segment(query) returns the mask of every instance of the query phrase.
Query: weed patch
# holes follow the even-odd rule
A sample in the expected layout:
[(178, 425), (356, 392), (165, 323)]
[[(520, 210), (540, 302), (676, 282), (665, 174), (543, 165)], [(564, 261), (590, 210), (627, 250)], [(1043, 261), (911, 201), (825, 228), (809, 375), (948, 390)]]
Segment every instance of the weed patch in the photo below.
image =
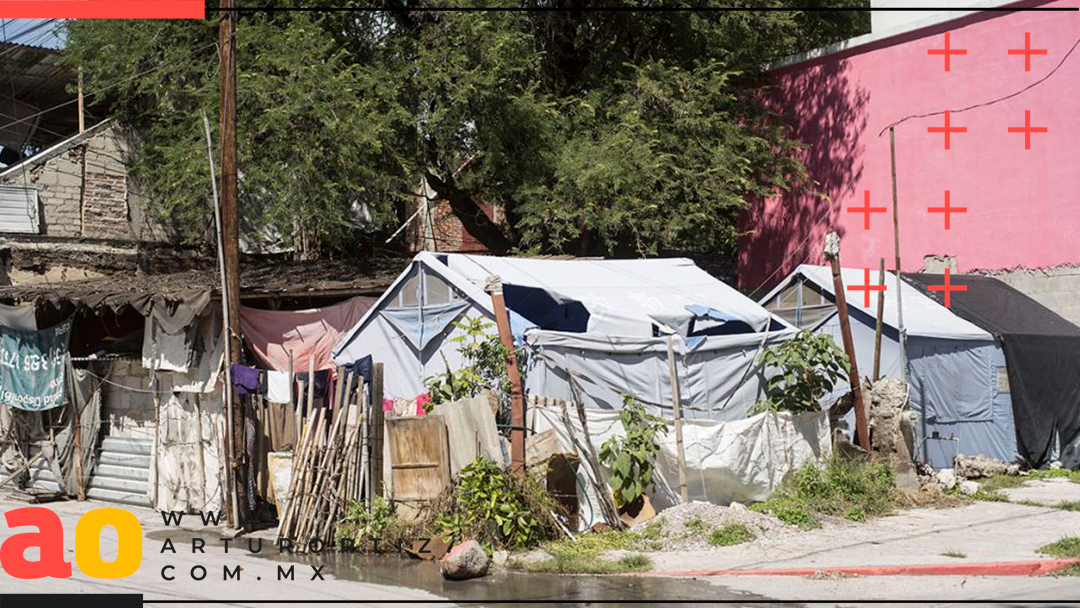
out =
[(1036, 552), (1046, 555), (1050, 555), (1055, 557), (1072, 558), (1080, 558), (1080, 537), (1072, 536), (1067, 536), (1055, 542), (1040, 547)]
[(943, 556), (959, 559), (967, 558), (967, 554), (965, 553), (953, 550), (948, 550), (940, 554)]
[(863, 521), (869, 518), (885, 515), (893, 511), (900, 500), (900, 494), (895, 486), (893, 472), (887, 465), (880, 463), (860, 463), (834, 458), (821, 465), (810, 463), (798, 470), (793, 477), (785, 482), (772, 497), (751, 507), (755, 511), (769, 513), (789, 524), (806, 529), (819, 526), (818, 515), (842, 517), (852, 521)]
[(614, 559), (606, 559), (603, 554), (609, 551), (659, 551), (662, 547), (658, 528), (647, 529), (643, 532), (612, 531), (596, 534), (584, 534), (575, 538), (548, 543), (543, 549), (552, 556), (548, 559), (528, 562), (520, 559), (510, 560), (510, 568), (534, 572), (570, 574), (611, 574), (646, 571), (652, 568), (652, 561), (647, 557), (637, 553)]
[(712, 532), (708, 538), (709, 543), (714, 546), (731, 546), (741, 544), (752, 541), (756, 538), (756, 534), (743, 524), (728, 524)]

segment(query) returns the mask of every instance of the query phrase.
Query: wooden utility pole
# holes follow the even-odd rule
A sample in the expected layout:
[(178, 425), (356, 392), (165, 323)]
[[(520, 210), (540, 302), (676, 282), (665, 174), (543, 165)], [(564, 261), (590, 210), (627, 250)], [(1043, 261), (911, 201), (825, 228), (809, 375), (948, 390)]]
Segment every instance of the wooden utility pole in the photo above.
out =
[(524, 404), (520, 373), (518, 367), (508, 315), (505, 304), (501, 279), (496, 275), (492, 275), (487, 278), (485, 290), (491, 294), (494, 313), (502, 346), (506, 352), (506, 367), (511, 386), (511, 467), (513, 472), (523, 474), (525, 467), (525, 429)]
[(889, 128), (890, 141), (891, 177), (893, 208), (894, 238), (896, 285), (898, 331), (900, 348), (902, 377), (906, 381), (908, 377), (906, 343), (906, 333), (903, 316), (901, 280), (901, 265), (898, 210), (897, 181), (895, 142), (895, 132), (893, 126)]
[[(237, 184), (236, 104), (235, 25), (236, 14), (232, 9), (234, 0), (221, 0), (219, 15), (219, 45), (220, 67), (219, 103), (220, 115), (221, 179), (220, 190), (222, 213), (222, 232), (225, 281), (227, 292), (223, 294), (229, 314), (225, 337), (232, 362), (239, 362), (241, 355), (239, 311), (240, 303), (239, 250)], [(229, 430), (232, 440), (231, 467), (239, 521), (233, 522), (236, 528), (246, 528), (250, 523), (247, 472), (243, 460), (245, 449), (245, 414), (243, 404), (235, 398), (232, 405), (232, 426)], [(235, 387), (229, 386), (225, 390), (233, 391)]]
[[(880, 369), (881, 347), (882, 337), (885, 290), (878, 291), (877, 315), (875, 333), (875, 340), (873, 370), (872, 378), (875, 383), (880, 379)], [(885, 262), (884, 258), (880, 258), (879, 271), (879, 285), (885, 285)]]
[(860, 445), (867, 453), (871, 452), (865, 406), (862, 393), (861, 380), (858, 370), (855, 351), (846, 301), (845, 289), (841, 274), (839, 237), (835, 232), (831, 232), (826, 235), (825, 256), (830, 261), (843, 342), (845, 352), (849, 361), (849, 380), (855, 404), (856, 418), (856, 428)]
[(669, 377), (671, 386), (673, 409), (674, 424), (676, 439), (680, 494), (681, 502), (685, 504), (689, 502), (686, 477), (686, 465), (683, 439), (680, 397), (676, 362), (674, 356), (674, 336), (670, 333), (667, 338)]

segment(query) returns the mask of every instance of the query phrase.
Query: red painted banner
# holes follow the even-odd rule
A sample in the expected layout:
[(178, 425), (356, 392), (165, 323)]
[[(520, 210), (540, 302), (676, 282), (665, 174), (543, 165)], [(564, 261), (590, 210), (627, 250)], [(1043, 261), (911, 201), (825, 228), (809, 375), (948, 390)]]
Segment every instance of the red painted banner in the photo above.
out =
[(0, 17), (16, 19), (30, 18), (125, 19), (148, 19), (183, 18), (204, 19), (204, 0), (0, 0)]

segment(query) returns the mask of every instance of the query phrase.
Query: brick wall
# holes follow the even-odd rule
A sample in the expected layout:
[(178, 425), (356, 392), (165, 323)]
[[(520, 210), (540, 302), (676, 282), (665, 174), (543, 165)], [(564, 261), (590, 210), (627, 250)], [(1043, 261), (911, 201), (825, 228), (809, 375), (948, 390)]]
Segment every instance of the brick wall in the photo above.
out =
[(90, 129), (83, 135), (62, 144), (59, 151), (42, 151), (37, 162), (32, 158), (28, 169), (0, 178), (0, 185), (35, 188), (38, 192), (41, 208), (41, 235), (51, 237), (70, 237), (127, 240), (162, 241), (167, 239), (160, 227), (149, 225), (142, 208), (143, 202), (130, 178), (131, 148), (129, 137), (111, 122)]

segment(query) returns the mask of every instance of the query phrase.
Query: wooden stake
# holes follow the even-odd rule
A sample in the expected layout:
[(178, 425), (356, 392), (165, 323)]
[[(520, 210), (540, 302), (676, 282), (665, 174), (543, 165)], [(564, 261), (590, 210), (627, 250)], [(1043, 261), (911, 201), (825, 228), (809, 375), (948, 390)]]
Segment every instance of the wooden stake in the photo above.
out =
[(672, 396), (674, 424), (676, 439), (680, 495), (682, 503), (689, 503), (686, 476), (686, 465), (683, 439), (680, 397), (677, 369), (674, 353), (674, 335), (668, 334), (667, 341), (669, 378)]
[[(877, 314), (875, 333), (874, 360), (873, 361), (873, 382), (877, 382), (880, 377), (880, 369), (881, 349), (885, 295), (885, 290), (878, 291)], [(885, 262), (884, 258), (880, 258), (879, 285), (885, 285)]]
[(890, 127), (890, 148), (893, 212), (896, 285), (897, 312), (898, 328), (901, 358), (902, 377), (908, 381), (908, 372), (906, 344), (906, 333), (903, 315), (901, 279), (901, 263), (899, 230), (898, 207), (896, 162), (895, 143), (895, 134), (894, 127)]
[(77, 94), (78, 98), (78, 130), (81, 135), (85, 130), (84, 105), (83, 79), (83, 75), (81, 67), (78, 70)]
[(385, 413), (383, 409), (384, 381), (384, 363), (374, 363), (372, 380), (371, 395), (369, 406), (371, 414), (368, 426), (368, 432), (371, 436), (367, 447), (370, 452), (368, 462), (371, 469), (366, 475), (371, 487), (368, 493), (368, 504), (373, 504), (374, 497), (384, 495), (383, 459), (384, 451), (384, 419)]
[(852, 337), (845, 292), (841, 273), (839, 243), (839, 237), (833, 231), (826, 235), (825, 255), (830, 261), (833, 278), (835, 295), (845, 352), (849, 361), (849, 380), (855, 403), (856, 419), (856, 427), (859, 438), (859, 444), (868, 454), (871, 450), (869, 440), (866, 413), (862, 394), (861, 379), (857, 367), (856, 354)]
[(523, 474), (525, 467), (525, 421), (523, 395), (520, 373), (518, 367), (511, 329), (503, 295), (501, 279), (494, 274), (487, 278), (485, 290), (491, 294), (493, 310), (501, 343), (506, 353), (506, 367), (511, 386), (511, 426), (510, 430), (511, 444), (511, 470), (518, 474)]

